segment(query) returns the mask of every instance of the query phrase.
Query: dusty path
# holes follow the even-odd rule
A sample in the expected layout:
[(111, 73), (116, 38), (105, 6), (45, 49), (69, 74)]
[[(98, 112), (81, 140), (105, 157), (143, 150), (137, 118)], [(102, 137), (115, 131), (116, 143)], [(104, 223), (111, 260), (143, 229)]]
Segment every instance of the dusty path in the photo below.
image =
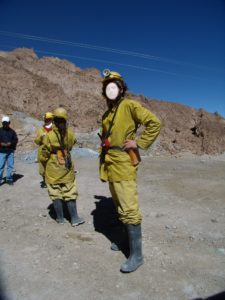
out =
[(135, 272), (130, 274), (121, 274), (118, 269), (125, 258), (123, 252), (111, 252), (110, 247), (111, 228), (117, 229), (117, 222), (113, 211), (107, 186), (98, 180), (98, 164), (95, 158), (77, 158), (77, 168), (80, 172), (77, 176), (80, 195), (78, 205), (79, 212), (86, 220), (85, 224), (73, 229), (69, 223), (59, 226), (49, 214), (48, 207), (50, 203), (46, 190), (39, 187), (40, 178), (37, 172), (37, 164), (27, 164), (16, 161), (16, 173), (24, 176), (16, 181), (14, 186), (2, 185), (0, 189), (0, 270), (2, 274), (2, 285), (8, 300), (48, 300), (101, 299), (182, 300), (209, 296), (225, 290), (225, 161), (218, 159), (186, 158), (144, 158), (139, 171), (139, 187), (140, 201), (143, 214), (143, 249), (146, 263)]

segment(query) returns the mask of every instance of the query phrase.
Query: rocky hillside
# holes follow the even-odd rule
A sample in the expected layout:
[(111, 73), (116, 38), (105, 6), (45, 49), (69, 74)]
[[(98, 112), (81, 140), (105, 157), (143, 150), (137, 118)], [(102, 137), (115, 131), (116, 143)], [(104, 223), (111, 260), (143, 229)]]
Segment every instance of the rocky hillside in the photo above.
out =
[[(80, 69), (70, 62), (53, 57), (43, 57), (39, 59), (33, 50), (24, 48), (8, 52), (0, 51), (0, 113), (7, 113), (12, 114), (12, 118), (15, 125), (19, 132), (21, 142), (19, 147), (24, 150), (26, 144), (33, 148), (33, 137), (39, 124), (36, 120), (41, 120), (44, 112), (53, 110), (57, 106), (62, 105), (68, 110), (70, 118), (70, 123), (81, 136), (88, 136), (89, 139), (93, 138), (93, 143), (88, 144), (96, 144), (96, 131), (99, 127), (101, 123), (101, 117), (106, 108), (105, 103), (101, 95), (101, 79), (100, 72), (96, 69)], [(218, 154), (225, 151), (225, 120), (216, 113), (212, 114), (202, 110), (196, 110), (190, 107), (174, 103), (147, 98), (143, 96), (129, 94), (129, 96), (138, 100), (151, 110), (161, 119), (163, 126), (160, 136), (154, 148), (154, 153), (167, 153), (174, 154), (184, 152), (190, 152), (196, 154)], [(25, 118), (30, 118), (28, 123)], [(83, 146), (81, 141), (79, 146)]]

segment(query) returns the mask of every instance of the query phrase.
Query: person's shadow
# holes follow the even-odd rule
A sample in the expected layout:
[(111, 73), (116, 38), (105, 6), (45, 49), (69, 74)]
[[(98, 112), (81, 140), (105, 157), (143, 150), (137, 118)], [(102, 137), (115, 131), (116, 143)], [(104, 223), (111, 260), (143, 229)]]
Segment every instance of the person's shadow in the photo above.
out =
[(222, 292), (211, 296), (203, 299), (204, 298), (196, 298), (192, 300), (224, 300), (225, 298), (225, 291), (222, 291)]
[(129, 252), (127, 232), (125, 226), (119, 221), (117, 212), (116, 211), (115, 206), (111, 197), (107, 197), (103, 196), (95, 195), (94, 198), (100, 201), (95, 201), (96, 208), (90, 213), (93, 217), (93, 224), (96, 231), (101, 233), (108, 238), (111, 243), (114, 243), (119, 246), (120, 249), (127, 258), (129, 256)]
[(13, 175), (13, 182), (15, 182), (24, 177), (24, 175), (23, 174), (15, 173)]
[[(14, 183), (20, 179), (24, 177), (24, 175), (22, 174), (17, 173), (13, 173), (13, 183)], [(3, 177), (2, 181), (0, 185), (6, 184), (7, 183), (6, 178), (7, 177)]]

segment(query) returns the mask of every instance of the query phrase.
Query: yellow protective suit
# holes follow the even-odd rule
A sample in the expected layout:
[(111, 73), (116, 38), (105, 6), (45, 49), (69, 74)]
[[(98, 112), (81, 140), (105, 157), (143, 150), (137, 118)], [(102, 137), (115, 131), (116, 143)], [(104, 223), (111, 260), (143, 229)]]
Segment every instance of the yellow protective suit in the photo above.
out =
[[(154, 142), (160, 131), (160, 122), (156, 116), (138, 102), (133, 100), (126, 99), (122, 99), (119, 105), (114, 121), (109, 138), (108, 137), (111, 147), (122, 147), (126, 139), (134, 140), (135, 138), (136, 131), (139, 125), (143, 125), (145, 128), (140, 137), (136, 140), (138, 147), (146, 150)], [(136, 180), (136, 172), (137, 168), (132, 166), (130, 158), (127, 152), (114, 149), (109, 149), (104, 160), (100, 165), (100, 176), (101, 180), (110, 182), (126, 180)], [(102, 137), (107, 131), (116, 109), (116, 105), (105, 113), (102, 120)]]
[(78, 193), (77, 189), (76, 180), (73, 182), (72, 182), (61, 184), (47, 184), (48, 192), (49, 196), (52, 201), (59, 199), (66, 201), (71, 201), (71, 200), (75, 201), (77, 199)]
[(47, 133), (48, 132), (50, 131), (46, 129), (45, 128), (44, 126), (42, 127), (38, 130), (35, 138), (34, 141), (39, 147), (38, 150), (38, 155), (37, 157), (39, 165), (39, 173), (44, 179), (45, 175), (45, 172), (44, 165), (40, 160), (41, 150), (42, 148), (43, 138)]
[[(64, 165), (59, 164), (56, 153), (60, 148), (59, 142), (56, 135), (60, 136), (58, 129), (54, 126), (52, 131), (51, 131), (44, 137), (40, 155), (40, 160), (45, 166), (45, 178), (47, 184), (63, 184), (67, 183), (74, 182), (75, 178), (73, 161), (72, 163), (72, 167), (69, 171)], [(69, 127), (65, 136), (64, 141), (65, 149), (71, 150), (73, 146), (76, 142), (76, 138), (74, 132)]]
[(120, 150), (127, 139), (131, 140), (135, 140), (135, 136), (138, 126), (142, 124), (145, 128), (140, 137), (136, 139), (136, 142), (139, 147), (146, 150), (154, 141), (160, 132), (160, 122), (156, 116), (137, 101), (126, 99), (122, 99), (117, 110), (116, 105), (111, 109), (110, 109), (103, 115), (101, 132), (103, 137), (107, 132), (116, 110), (116, 113), (110, 135), (108, 139), (112, 148), (108, 150), (103, 158), (103, 150), (101, 154), (100, 165), (100, 179), (103, 181), (109, 181), (109, 187), (121, 221), (126, 224), (137, 224), (141, 223), (141, 215), (138, 202), (137, 186), (136, 182), (137, 168), (132, 165), (130, 157), (127, 152)]
[(125, 224), (131, 224), (136, 225), (141, 223), (142, 219), (141, 211), (140, 211), (138, 199), (137, 184), (135, 180), (129, 180), (127, 181), (113, 182), (109, 182), (109, 188), (114, 202), (119, 216), (119, 219)]

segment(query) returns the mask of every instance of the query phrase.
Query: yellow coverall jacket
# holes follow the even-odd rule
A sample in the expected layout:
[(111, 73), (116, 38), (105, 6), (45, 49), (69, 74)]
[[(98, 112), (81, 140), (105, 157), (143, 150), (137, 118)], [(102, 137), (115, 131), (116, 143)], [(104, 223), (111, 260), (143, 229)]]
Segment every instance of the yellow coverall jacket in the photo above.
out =
[(117, 110), (117, 105), (110, 109), (104, 114), (102, 122), (102, 130), (101, 130), (103, 139), (107, 132), (114, 115), (116, 113), (110, 135), (108, 139), (112, 148), (108, 150), (104, 156), (103, 154), (104, 150), (102, 150), (100, 162), (100, 177), (102, 181), (109, 181), (109, 188), (120, 219), (125, 224), (137, 224), (141, 223), (142, 217), (139, 206), (136, 180), (137, 168), (132, 165), (130, 157), (128, 153), (122, 150), (122, 147), (126, 139), (135, 140), (135, 137), (136, 131), (139, 125), (143, 125), (145, 128), (140, 137), (136, 139), (137, 146), (145, 150), (154, 142), (160, 131), (160, 122), (156, 116), (136, 101), (127, 99), (121, 99)]
[[(74, 164), (69, 171), (64, 165), (59, 164), (56, 153), (60, 149), (60, 145), (57, 136), (61, 137), (60, 136), (58, 129), (54, 126), (52, 131), (51, 131), (44, 137), (43, 141), (43, 145), (41, 150), (40, 159), (45, 165), (45, 176), (47, 184), (63, 184), (70, 183), (74, 182), (75, 178), (74, 169)], [(68, 128), (64, 139), (64, 143), (65, 149), (71, 150), (73, 146), (76, 142), (76, 138), (74, 133), (72, 129)]]
[[(135, 138), (136, 131), (139, 125), (143, 125), (145, 128), (140, 137), (136, 141), (138, 147), (145, 150), (154, 142), (160, 131), (160, 122), (156, 116), (138, 102), (130, 99), (122, 99), (117, 110), (109, 138), (108, 137), (111, 147), (122, 147), (126, 139), (134, 140)], [(102, 181), (117, 182), (121, 181), (134, 180), (136, 179), (136, 172), (137, 168), (132, 165), (130, 158), (127, 152), (114, 149), (109, 149), (105, 157), (104, 162), (100, 163), (100, 177)], [(107, 131), (116, 109), (116, 106), (109, 110), (103, 115), (101, 131), (103, 138)]]
[(38, 150), (38, 154), (37, 158), (39, 163), (39, 173), (43, 178), (45, 175), (45, 171), (43, 163), (40, 160), (40, 158), (42, 146), (43, 140), (43, 136), (47, 134), (47, 131), (44, 127), (44, 126), (39, 129), (38, 128), (37, 134), (34, 140), (35, 144), (37, 144), (39, 146)]

